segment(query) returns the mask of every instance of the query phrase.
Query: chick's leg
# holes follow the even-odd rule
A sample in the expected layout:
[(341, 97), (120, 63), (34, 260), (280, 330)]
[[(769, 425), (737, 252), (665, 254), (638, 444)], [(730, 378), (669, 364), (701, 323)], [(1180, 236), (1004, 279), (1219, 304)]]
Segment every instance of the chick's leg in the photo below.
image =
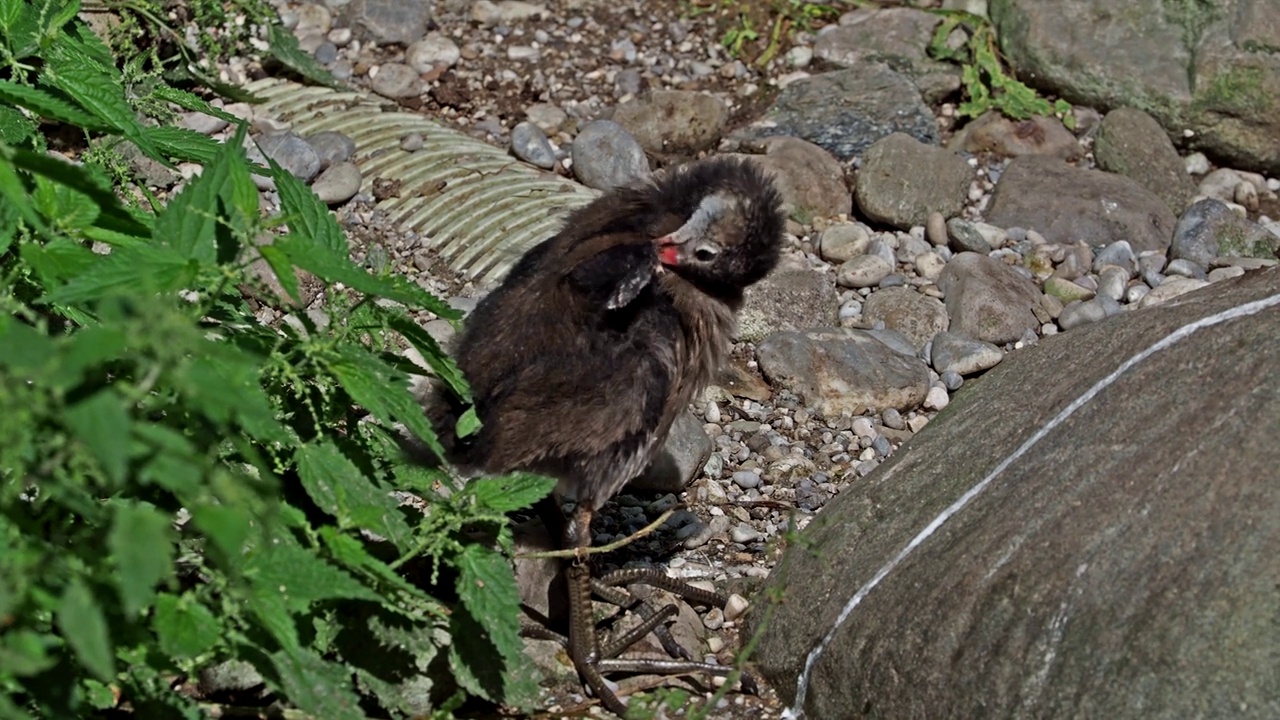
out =
[[(599, 667), (601, 657), (592, 602), (592, 587), (590, 567), (584, 552), (578, 552), (577, 556), (571, 561), (567, 572), (569, 591), (569, 654), (580, 676), (606, 708), (620, 716), (626, 712), (626, 707), (604, 680)], [(593, 514), (592, 508), (587, 503), (579, 503), (565, 529), (565, 548), (577, 551), (585, 550), (591, 543), (590, 525)]]

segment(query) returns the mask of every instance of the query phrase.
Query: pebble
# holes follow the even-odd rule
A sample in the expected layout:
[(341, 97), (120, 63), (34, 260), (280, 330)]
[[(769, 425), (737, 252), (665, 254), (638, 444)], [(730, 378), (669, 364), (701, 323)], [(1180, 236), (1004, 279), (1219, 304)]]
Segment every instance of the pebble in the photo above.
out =
[(946, 220), (941, 213), (934, 211), (927, 216), (925, 227), (925, 235), (927, 240), (933, 245), (937, 247), (944, 247), (948, 245), (949, 239)]
[(872, 448), (878, 457), (885, 458), (891, 454), (892, 450), (892, 444), (886, 436), (880, 435), (875, 438), (872, 442)]
[(595, 120), (584, 126), (573, 143), (571, 153), (573, 173), (578, 180), (589, 187), (603, 190), (627, 185), (647, 179), (649, 173), (649, 166), (644, 151), (636, 140), (619, 125), (609, 120)]
[(1058, 318), (1058, 324), (1061, 329), (1067, 330), (1087, 324), (1097, 322), (1107, 317), (1106, 309), (1102, 304), (1094, 300), (1087, 301), (1077, 301), (1067, 304)]
[(748, 523), (742, 522), (735, 526), (731, 532), (730, 537), (732, 541), (736, 543), (747, 544), (761, 539), (762, 535), (755, 527)]
[(440, 33), (434, 32), (429, 34), (424, 38), (409, 45), (405, 53), (405, 63), (419, 73), (426, 73), (438, 66), (451, 67), (458, 63), (461, 57), (461, 52), (457, 44), (450, 38)]
[(1095, 254), (1094, 261), (1092, 266), (1093, 272), (1098, 273), (1107, 265), (1113, 265), (1123, 268), (1132, 276), (1136, 268), (1137, 260), (1130, 245), (1127, 241), (1121, 240), (1110, 244)]
[(880, 283), (893, 269), (892, 265), (879, 255), (863, 255), (851, 259), (843, 263), (837, 271), (837, 284), (843, 287), (860, 288), (874, 287)]
[(317, 176), (311, 186), (313, 191), (321, 201), (331, 205), (343, 203), (355, 196), (360, 189), (362, 181), (362, 175), (359, 169), (353, 162), (343, 161), (331, 165)]
[(888, 408), (883, 411), (881, 415), (882, 422), (885, 427), (897, 430), (901, 430), (905, 428), (905, 423), (899, 411), (893, 408)]
[(761, 479), (758, 473), (751, 471), (737, 471), (732, 474), (732, 479), (735, 484), (744, 489), (758, 488), (761, 483)]
[(319, 157), (322, 169), (352, 159), (357, 149), (354, 140), (345, 134), (334, 131), (323, 131), (307, 136), (305, 139)]
[(948, 370), (940, 373), (940, 380), (948, 391), (954, 392), (962, 387), (964, 381), (962, 376), (957, 372), (953, 370)]
[(923, 405), (926, 409), (940, 410), (944, 409), (949, 402), (949, 396), (945, 387), (935, 385), (931, 387), (926, 395)]
[(517, 157), (539, 168), (548, 169), (554, 168), (557, 160), (555, 151), (545, 133), (535, 124), (531, 122), (520, 122), (511, 130), (510, 148), (512, 153)]
[(309, 182), (320, 172), (321, 160), (313, 147), (304, 139), (293, 133), (280, 133), (259, 138), (257, 144), (263, 154), (277, 163), (284, 169), (304, 182)]
[(877, 434), (871, 419), (864, 417), (859, 417), (854, 419), (851, 425), (851, 430), (857, 437), (864, 438), (874, 438)]
[(871, 241), (871, 232), (866, 226), (860, 223), (835, 223), (823, 230), (819, 237), (819, 253), (825, 261), (836, 264), (845, 262), (866, 253)]
[(386, 63), (379, 68), (377, 74), (372, 77), (371, 86), (374, 92), (385, 97), (395, 99), (415, 97), (421, 94), (423, 87), (422, 80), (414, 69), (406, 65), (398, 63)]
[(1179, 276), (1191, 278), (1202, 279), (1206, 279), (1206, 270), (1198, 264), (1185, 258), (1178, 258), (1169, 262), (1165, 269), (1166, 274), (1172, 276)]
[(724, 610), (724, 616), (727, 621), (735, 621), (743, 615), (749, 607), (749, 602), (742, 596), (736, 593), (731, 593), (728, 598)]
[(982, 254), (988, 254), (994, 249), (975, 224), (959, 218), (953, 218), (945, 223), (950, 240), (949, 247), (956, 252), (976, 252)]

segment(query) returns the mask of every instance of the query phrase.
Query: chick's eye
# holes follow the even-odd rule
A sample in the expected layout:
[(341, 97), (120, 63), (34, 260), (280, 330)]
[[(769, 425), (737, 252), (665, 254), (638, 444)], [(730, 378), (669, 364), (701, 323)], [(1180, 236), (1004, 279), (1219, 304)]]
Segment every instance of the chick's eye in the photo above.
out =
[(695, 259), (702, 262), (709, 262), (715, 258), (718, 252), (712, 248), (704, 246), (696, 249), (694, 255)]

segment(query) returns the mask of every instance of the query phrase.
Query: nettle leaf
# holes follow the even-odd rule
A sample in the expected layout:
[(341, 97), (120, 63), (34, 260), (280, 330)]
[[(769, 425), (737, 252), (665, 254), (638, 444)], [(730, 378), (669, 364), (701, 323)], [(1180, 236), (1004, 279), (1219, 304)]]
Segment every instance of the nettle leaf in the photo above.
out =
[(341, 91), (344, 87), (308, 53), (302, 50), (296, 37), (288, 31), (274, 24), (268, 27), (269, 50), (273, 56), (288, 68), (309, 80)]
[[(146, 216), (125, 208), (109, 186), (104, 185), (100, 179), (84, 167), (76, 166), (44, 153), (15, 149), (11, 155), (13, 165), (34, 174), (43, 176), (56, 183), (64, 184), (86, 195), (96, 203), (100, 211), (99, 226), (135, 237), (149, 237), (150, 230)], [(0, 174), (0, 192), (10, 195), (9, 188), (5, 187), (5, 178)], [(4, 169), (3, 154), (0, 151), (0, 169)], [(30, 211), (23, 217), (28, 220), (36, 214)], [(22, 208), (28, 204), (25, 199), (20, 199)], [(25, 189), (19, 184), (20, 191), (25, 193)]]
[(244, 124), (242, 119), (220, 108), (213, 106), (202, 98), (190, 92), (161, 83), (152, 89), (152, 96), (175, 104), (186, 110), (200, 112), (223, 120), (232, 124)]
[(223, 505), (201, 504), (191, 508), (192, 522), (213, 544), (226, 558), (240, 558), (249, 535), (252, 519), (240, 508)]
[(455, 433), (458, 438), (465, 438), (475, 433), (482, 427), (482, 423), (479, 418), (474, 407), (469, 407), (458, 419), (455, 424)]
[(157, 245), (141, 245), (136, 247), (122, 249), (100, 258), (95, 267), (45, 296), (40, 301), (47, 304), (76, 304), (124, 291), (132, 293), (157, 293), (172, 292), (190, 284), (195, 278), (197, 266), (168, 247)]
[(506, 558), (484, 546), (473, 544), (466, 547), (457, 557), (455, 563), (460, 574), (456, 584), (456, 589), (467, 611), (483, 628), (487, 637), (504, 659), (508, 674), (523, 658), (523, 645), (519, 638), (518, 608), (520, 599), (512, 570)]
[(64, 412), (63, 422), (73, 434), (93, 452), (107, 477), (118, 484), (124, 481), (128, 460), (130, 418), (124, 406), (124, 401), (115, 391), (108, 387), (67, 408)]
[(360, 700), (353, 690), (353, 675), (351, 670), (344, 666), (326, 661), (316, 654), (304, 649), (299, 648), (291, 650), (272, 653), (271, 660), (284, 692), (292, 704), (314, 717), (336, 720), (365, 720), (365, 714), (360, 706)]
[(404, 549), (413, 533), (398, 508), (398, 502), (387, 491), (376, 486), (331, 442), (323, 441), (317, 444), (307, 444), (299, 447), (296, 456), (299, 477), (310, 498), (324, 511), (337, 518), (343, 527), (360, 527), (384, 537), (399, 547)]
[(262, 258), (266, 260), (282, 286), (296, 304), (302, 304), (299, 281), (293, 265), (283, 251), (273, 245), (262, 245), (257, 248)]
[(167, 159), (144, 133), (124, 95), (124, 89), (119, 77), (92, 60), (88, 54), (76, 48), (74, 43), (65, 35), (61, 35), (46, 54), (43, 78), (66, 93), (80, 105), (129, 139), (149, 157), (168, 165)]
[(355, 402), (385, 422), (400, 422), (429, 447), (439, 457), (444, 458), (445, 453), (421, 406), (407, 389), (407, 375), (393, 368), (360, 347), (342, 347), (337, 349), (341, 359), (333, 364), (331, 369), (345, 390)]
[[(452, 392), (464, 403), (471, 402), (470, 388), (460, 369), (434, 338), (412, 319), (396, 309), (379, 307), (375, 305), (374, 310), (378, 318), (404, 337), (416, 349), (433, 373), (448, 385)], [(448, 315), (440, 315), (446, 319), (454, 319)], [(451, 315), (457, 315), (456, 310)]]
[(73, 579), (64, 590), (55, 614), (55, 622), (63, 638), (71, 648), (76, 658), (93, 676), (104, 682), (110, 682), (116, 674), (115, 660), (104, 614), (96, 599), (87, 587), (78, 579)]
[(162, 651), (171, 657), (182, 658), (193, 658), (213, 648), (219, 641), (223, 633), (223, 626), (216, 616), (189, 592), (180, 596), (162, 592), (156, 599), (155, 611), (152, 621), (152, 627), (156, 634)]
[(345, 571), (329, 563), (313, 552), (299, 547), (282, 543), (263, 549), (249, 559), (247, 572), (253, 573), (255, 587), (278, 594), (291, 612), (305, 612), (314, 602), (330, 599), (352, 599), (380, 602), (380, 596)]
[(170, 201), (162, 212), (157, 216), (152, 234), (157, 243), (168, 245), (184, 258), (193, 259), (202, 264), (212, 264), (216, 258), (216, 233), (221, 209), (219, 200), (223, 185), (227, 179), (229, 164), (220, 157), (218, 162), (210, 163), (199, 176), (191, 181)]
[(88, 130), (103, 131), (111, 129), (110, 125), (72, 103), (57, 95), (41, 88), (21, 85), (5, 80), (0, 80), (0, 99), (13, 105), (25, 108), (45, 118), (66, 124), (74, 125)]
[(126, 615), (135, 615), (152, 601), (158, 584), (173, 576), (174, 553), (172, 533), (169, 518), (152, 507), (142, 504), (119, 504), (115, 509), (113, 525), (106, 541), (116, 564), (115, 578)]
[(140, 132), (166, 157), (174, 157), (184, 161), (195, 162), (206, 165), (212, 162), (219, 151), (220, 144), (211, 138), (189, 129), (177, 127), (143, 127)]
[(555, 479), (529, 473), (513, 473), (507, 475), (477, 478), (467, 483), (460, 493), (462, 497), (471, 496), (480, 506), (499, 513), (504, 513), (528, 507), (550, 494), (557, 484)]
[(99, 257), (81, 243), (65, 238), (55, 238), (43, 244), (27, 243), (20, 246), (19, 253), (23, 260), (31, 269), (45, 288), (55, 287), (67, 279), (81, 275), (92, 267)]
[(330, 257), (347, 260), (348, 244), (343, 232), (326, 205), (301, 181), (269, 157), (269, 165), (290, 230), (290, 237), (295, 238), (295, 242), (306, 247), (307, 252), (325, 249)]
[(38, 124), (13, 107), (6, 105), (0, 105), (0, 143), (17, 146), (26, 146), (35, 147), (39, 132)]

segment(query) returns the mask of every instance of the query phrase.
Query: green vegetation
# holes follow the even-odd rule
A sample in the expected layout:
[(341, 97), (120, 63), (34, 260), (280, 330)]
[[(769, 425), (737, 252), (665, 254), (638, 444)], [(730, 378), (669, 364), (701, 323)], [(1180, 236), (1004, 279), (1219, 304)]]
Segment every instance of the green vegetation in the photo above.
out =
[[(976, 117), (995, 109), (1014, 119), (1026, 119), (1034, 115), (1060, 116), (1069, 128), (1075, 124), (1070, 104), (1060, 99), (1052, 103), (1007, 72), (999, 56), (994, 29), (987, 19), (959, 11), (936, 11), (943, 19), (936, 29), (929, 47), (929, 54), (936, 59), (955, 62), (962, 66), (962, 80), (966, 98), (956, 109), (961, 117)], [(949, 41), (955, 30), (964, 30), (968, 40), (954, 48)]]
[[(685, 7), (685, 17), (697, 17), (715, 13), (722, 28), (721, 43), (733, 58), (743, 57), (761, 68), (774, 58), (794, 32), (810, 32), (835, 19), (843, 11), (840, 6), (854, 6), (860, 4), (851, 0), (838, 0), (833, 4), (795, 0), (756, 0), (745, 2), (730, 0), (694, 0)], [(767, 34), (762, 36), (759, 29), (767, 28)]]
[[(236, 120), (167, 80), (180, 61), (156, 52), (125, 63), (79, 19), (74, 1), (0, 1), (0, 719), (69, 718), (116, 710), (143, 718), (196, 718), (245, 711), (208, 703), (280, 704), (319, 719), (448, 715), (470, 697), (527, 707), (537, 688), (518, 637), (516, 587), (506, 557), (513, 543), (505, 513), (531, 504), (551, 490), (550, 480), (528, 475), (483, 479), (459, 489), (447, 474), (407, 462), (400, 446), (405, 434), (437, 454), (440, 445), (407, 385), (411, 368), (395, 350), (406, 343), (417, 349), (440, 381), (465, 398), (468, 390), (456, 367), (408, 314), (417, 309), (456, 319), (447, 304), (400, 277), (370, 274), (351, 262), (342, 229), (309, 189), (279, 167), (255, 168), (245, 159), (243, 126), (227, 144), (145, 119), (182, 108)], [(155, 162), (201, 162), (205, 170), (163, 205), (128, 180), (114, 148), (126, 140)], [(231, 660), (260, 672), (268, 694), (210, 700), (194, 692), (201, 671)], [(251, 174), (272, 177), (283, 207), (278, 217), (264, 214)], [(325, 313), (306, 307), (301, 269), (324, 287)], [(49, 152), (55, 132), (61, 151), (84, 161), (74, 165)], [(264, 307), (288, 322), (259, 323)], [(404, 505), (393, 490), (412, 494), (414, 506)], [(458, 429), (475, 430), (473, 414)]]

